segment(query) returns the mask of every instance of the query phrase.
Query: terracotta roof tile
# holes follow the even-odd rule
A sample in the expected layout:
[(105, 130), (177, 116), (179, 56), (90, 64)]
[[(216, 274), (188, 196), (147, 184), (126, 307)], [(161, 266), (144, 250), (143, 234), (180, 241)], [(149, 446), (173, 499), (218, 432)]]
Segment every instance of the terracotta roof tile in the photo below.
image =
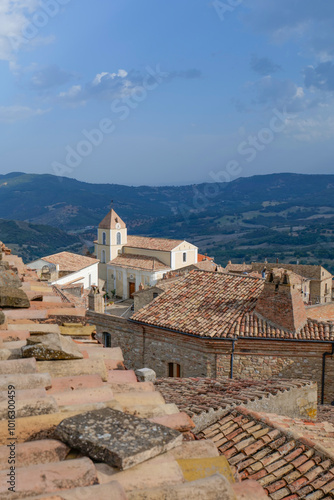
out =
[(176, 331), (205, 337), (220, 338), (256, 337), (281, 339), (334, 340), (334, 322), (320, 321), (309, 318), (303, 328), (293, 333), (278, 327), (261, 317), (254, 312), (257, 301), (263, 290), (264, 280), (251, 277), (201, 271), (192, 271), (183, 279), (179, 281), (171, 288), (134, 314), (130, 320)]
[(119, 228), (126, 228), (126, 224), (124, 222), (113, 209), (104, 217), (104, 219), (100, 222), (99, 227), (101, 229), (115, 229), (117, 228), (117, 224), (119, 224)]
[(56, 254), (55, 254), (44, 257), (43, 258), (45, 261), (59, 266), (59, 271), (68, 271), (75, 272), (97, 263), (100, 261), (93, 258), (72, 253), (68, 252), (61, 252)]
[(185, 240), (177, 240), (161, 238), (157, 238), (138, 236), (134, 236), (128, 235), (126, 247), (135, 248), (139, 248), (155, 250), (166, 251), (171, 251), (183, 242)]
[(135, 269), (139, 269), (151, 271), (165, 271), (171, 268), (165, 264), (157, 258), (125, 253), (127, 254), (122, 254), (117, 257), (108, 263), (109, 265), (118, 266), (118, 267)]

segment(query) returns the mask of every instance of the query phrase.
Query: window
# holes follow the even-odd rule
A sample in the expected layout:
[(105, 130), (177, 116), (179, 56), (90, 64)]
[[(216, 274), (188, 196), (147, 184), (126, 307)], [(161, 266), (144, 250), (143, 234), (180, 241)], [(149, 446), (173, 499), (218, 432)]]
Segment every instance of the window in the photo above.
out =
[(187, 260), (187, 253), (185, 252), (183, 252), (183, 262), (186, 262)]
[(325, 294), (329, 293), (328, 292), (328, 285), (326, 282), (325, 287)]
[(157, 298), (158, 297), (158, 293), (156, 292), (154, 292), (153, 295), (153, 299)]
[(111, 334), (107, 332), (104, 332), (103, 335), (103, 343), (106, 348), (110, 348), (111, 346)]
[(101, 255), (101, 263), (106, 263), (106, 254), (105, 250), (102, 250)]
[(116, 243), (117, 245), (121, 245), (121, 234), (119, 231), (116, 236)]
[(106, 245), (106, 234), (104, 231), (102, 234), (102, 244), (105, 245)]
[(179, 378), (181, 375), (181, 368), (179, 364), (173, 363), (168, 363), (168, 376), (171, 377), (175, 377)]

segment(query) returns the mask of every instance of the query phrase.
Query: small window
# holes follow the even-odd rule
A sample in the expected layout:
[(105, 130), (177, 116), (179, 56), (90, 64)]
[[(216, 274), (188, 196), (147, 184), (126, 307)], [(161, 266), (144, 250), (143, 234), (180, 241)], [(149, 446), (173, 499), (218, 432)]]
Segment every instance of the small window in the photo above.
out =
[(183, 252), (183, 262), (186, 262), (187, 260), (187, 253), (185, 252)]
[(158, 293), (156, 292), (154, 292), (153, 295), (153, 299), (157, 298), (158, 297)]
[(179, 364), (175, 363), (168, 363), (168, 376), (171, 377), (175, 377), (179, 378), (181, 375), (181, 368)]
[(326, 282), (325, 287), (325, 294), (329, 293), (328, 292), (328, 285)]
[(121, 245), (121, 239), (122, 241), (121, 234), (119, 231), (116, 236), (116, 243), (117, 245)]
[(104, 231), (102, 234), (102, 244), (105, 245), (106, 245), (106, 234)]
[(106, 263), (106, 254), (105, 250), (102, 250), (101, 255), (101, 263)]

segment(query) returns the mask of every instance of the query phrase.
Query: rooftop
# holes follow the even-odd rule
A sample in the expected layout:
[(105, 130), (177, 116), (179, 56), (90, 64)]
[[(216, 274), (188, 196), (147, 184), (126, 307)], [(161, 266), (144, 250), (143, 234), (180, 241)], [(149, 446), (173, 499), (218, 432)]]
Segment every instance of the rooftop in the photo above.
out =
[(169, 267), (158, 259), (154, 257), (143, 256), (139, 255), (126, 253), (120, 255), (108, 263), (111, 265), (124, 268), (137, 269), (149, 271), (162, 271), (170, 269)]
[(334, 340), (334, 323), (326, 321), (319, 321), (309, 318), (301, 329), (293, 332), (280, 327), (262, 317), (255, 312), (255, 307), (264, 287), (265, 281), (259, 278), (201, 271), (193, 271), (152, 302), (138, 311), (132, 316), (131, 320), (179, 332), (211, 338), (232, 338), (253, 337), (283, 339), (327, 340)]
[(126, 228), (126, 224), (124, 222), (112, 208), (110, 211), (104, 218), (100, 223), (99, 226), (100, 229), (121, 229)]
[(134, 236), (128, 235), (127, 239), (127, 243), (125, 246), (133, 248), (140, 248), (152, 250), (165, 251), (171, 251), (183, 242), (185, 240), (177, 240), (161, 238), (155, 238), (139, 236)]
[(75, 272), (90, 266), (99, 262), (97, 259), (68, 252), (64, 251), (59, 253), (47, 256), (41, 259), (45, 261), (59, 266), (59, 271), (64, 271)]
[(251, 265), (252, 269), (261, 272), (265, 268), (269, 270), (275, 267), (281, 267), (285, 269), (290, 270), (294, 272), (299, 275), (309, 279), (321, 280), (322, 279), (331, 277), (330, 273), (320, 265), (304, 265), (300, 264), (270, 263), (265, 262), (263, 263), (259, 263), (253, 262)]

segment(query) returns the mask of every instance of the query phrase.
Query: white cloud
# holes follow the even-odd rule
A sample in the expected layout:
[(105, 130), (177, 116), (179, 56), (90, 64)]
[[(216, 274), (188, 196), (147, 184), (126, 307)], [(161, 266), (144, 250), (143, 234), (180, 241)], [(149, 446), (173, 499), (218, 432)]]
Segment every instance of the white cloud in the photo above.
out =
[(27, 106), (14, 105), (10, 106), (0, 106), (0, 122), (13, 123), (19, 121), (28, 119), (33, 117), (42, 115), (50, 111), (49, 109), (45, 110), (41, 109), (34, 109)]
[(101, 82), (102, 78), (112, 79), (112, 80), (116, 77), (125, 78), (128, 74), (125, 70), (121, 69), (119, 69), (117, 73), (101, 72), (103, 73), (97, 74), (92, 83), (94, 84), (92, 85), (99, 85)]

